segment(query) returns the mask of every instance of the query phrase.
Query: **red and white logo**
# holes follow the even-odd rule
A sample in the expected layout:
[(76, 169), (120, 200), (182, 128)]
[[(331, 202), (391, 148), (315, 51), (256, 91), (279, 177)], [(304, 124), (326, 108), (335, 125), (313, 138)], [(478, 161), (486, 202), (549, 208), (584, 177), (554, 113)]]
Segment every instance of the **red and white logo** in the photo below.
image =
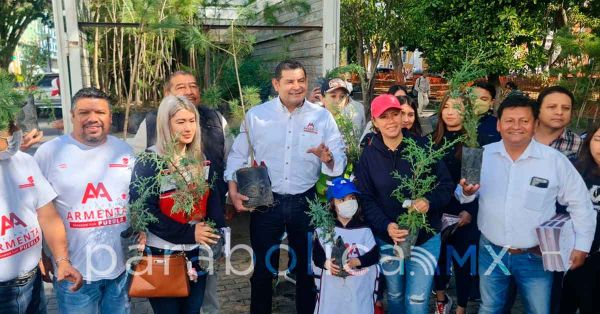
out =
[(23, 184), (20, 184), (18, 187), (21, 189), (30, 188), (35, 186), (34, 180), (32, 176), (28, 176), (30, 177), (27, 177), (27, 183)]
[(86, 204), (88, 200), (89, 199), (93, 199), (104, 198), (110, 202), (112, 202), (112, 199), (102, 182), (99, 182), (97, 186), (94, 186), (92, 183), (88, 183), (85, 190), (82, 201), (82, 204)]
[(15, 228), (15, 226), (20, 226), (26, 229), (27, 225), (23, 220), (22, 220), (14, 213), (10, 213), (9, 217), (4, 215), (1, 216), (0, 231), (0, 236), (4, 236), (9, 229)]
[(312, 133), (314, 134), (318, 134), (318, 130), (317, 130), (312, 122), (309, 122), (307, 126), (304, 128), (304, 132)]
[(62, 163), (58, 165), (58, 168), (61, 169), (67, 169), (67, 165), (66, 163)]
[(109, 168), (127, 168), (129, 164), (129, 158), (125, 157), (122, 158), (122, 163), (113, 163), (109, 164)]

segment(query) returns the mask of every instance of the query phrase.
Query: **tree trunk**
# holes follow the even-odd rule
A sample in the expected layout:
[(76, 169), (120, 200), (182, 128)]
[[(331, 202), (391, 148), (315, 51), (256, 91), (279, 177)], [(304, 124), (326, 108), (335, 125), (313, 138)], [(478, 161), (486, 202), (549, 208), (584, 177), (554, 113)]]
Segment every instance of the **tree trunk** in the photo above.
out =
[(390, 46), (392, 63), (394, 67), (395, 79), (398, 84), (405, 84), (404, 73), (403, 69), (402, 54), (397, 47), (395, 50), (392, 46)]

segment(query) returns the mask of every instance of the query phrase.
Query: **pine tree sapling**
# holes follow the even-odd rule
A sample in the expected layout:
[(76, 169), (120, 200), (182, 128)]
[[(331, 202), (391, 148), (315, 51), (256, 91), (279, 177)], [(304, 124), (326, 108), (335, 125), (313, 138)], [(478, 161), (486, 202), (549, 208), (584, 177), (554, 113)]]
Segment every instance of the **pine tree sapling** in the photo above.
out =
[(310, 217), (310, 225), (314, 227), (317, 231), (315, 236), (320, 238), (323, 242), (326, 250), (331, 246), (331, 258), (333, 259), (333, 263), (339, 267), (340, 271), (337, 276), (344, 278), (349, 275), (343, 268), (344, 259), (347, 249), (341, 236), (335, 236), (335, 219), (334, 214), (330, 211), (328, 202), (322, 200), (317, 197), (313, 200), (306, 198), (309, 206), (308, 216)]
[(205, 160), (197, 160), (188, 156), (177, 157), (175, 150), (176, 140), (165, 147), (165, 152), (161, 155), (151, 152), (142, 152), (136, 156), (136, 163), (153, 166), (156, 174), (151, 177), (138, 177), (131, 182), (140, 195), (136, 200), (129, 205), (128, 213), (130, 223), (135, 232), (146, 231), (148, 224), (159, 221), (148, 210), (145, 205), (148, 199), (159, 198), (159, 206), (162, 212), (178, 222), (186, 223), (192, 220), (200, 221), (204, 218), (206, 211), (206, 203), (212, 183), (208, 179), (208, 166)]
[[(359, 142), (361, 134), (359, 134), (352, 121), (351, 118), (340, 109), (339, 106), (335, 106), (332, 113), (345, 144), (345, 151), (347, 158), (348, 164), (355, 164), (358, 160), (362, 151), (361, 147)], [(340, 101), (344, 102), (347, 100), (349, 96), (347, 96)]]
[[(333, 116), (344, 141), (345, 147), (345, 152), (347, 159), (347, 164), (343, 174), (344, 178), (350, 179), (353, 175), (354, 164), (356, 164), (362, 152), (359, 141), (360, 135), (354, 125), (350, 117), (341, 110), (338, 105), (334, 105), (330, 109)], [(327, 188), (327, 182), (332, 179), (325, 174), (321, 173), (316, 184), (316, 190), (321, 199), (326, 200), (325, 195)], [(348, 100), (348, 95), (347, 97), (342, 98), (340, 102), (342, 103)]]
[(0, 73), (0, 95), (2, 95), (0, 98), (0, 131), (7, 130), (11, 121), (15, 122), (15, 118), (25, 100), (24, 95), (15, 89), (15, 84), (11, 78), (9, 74), (2, 70)]
[(333, 240), (335, 229), (335, 218), (333, 214), (329, 209), (329, 203), (321, 200), (317, 198), (313, 200), (307, 198), (308, 205), (309, 209), (308, 213), (307, 213), (310, 219), (310, 225), (317, 229), (321, 230), (319, 235), (323, 241), (330, 244)]
[(484, 77), (487, 74), (483, 68), (483, 60), (489, 57), (489, 53), (480, 52), (472, 58), (467, 58), (463, 63), (460, 69), (453, 72), (449, 80), (450, 86), (449, 98), (462, 99), (463, 108), (458, 108), (463, 119), (464, 143), (462, 154), (461, 171), (461, 177), (466, 179), (469, 184), (478, 184), (479, 182), (483, 151), (480, 147), (478, 140), (479, 117), (476, 112), (475, 103), (477, 97), (473, 91), (473, 88), (468, 86), (474, 80)]
[(412, 207), (412, 202), (416, 200), (424, 198), (427, 194), (435, 189), (437, 177), (433, 173), (434, 166), (444, 157), (446, 151), (458, 143), (462, 138), (458, 138), (452, 141), (445, 141), (441, 147), (436, 148), (431, 136), (424, 147), (417, 144), (413, 138), (404, 138), (403, 141), (404, 148), (403, 153), (403, 158), (410, 164), (411, 170), (411, 175), (401, 174), (396, 171), (392, 173), (392, 176), (399, 181), (398, 187), (392, 192), (392, 196), (396, 198), (407, 210), (398, 216), (396, 221), (400, 228), (409, 231), (409, 236), (400, 245), (404, 259), (410, 257), (410, 249), (415, 243), (420, 229), (433, 234), (434, 230), (430, 225), (427, 220), (426, 214), (419, 212)]

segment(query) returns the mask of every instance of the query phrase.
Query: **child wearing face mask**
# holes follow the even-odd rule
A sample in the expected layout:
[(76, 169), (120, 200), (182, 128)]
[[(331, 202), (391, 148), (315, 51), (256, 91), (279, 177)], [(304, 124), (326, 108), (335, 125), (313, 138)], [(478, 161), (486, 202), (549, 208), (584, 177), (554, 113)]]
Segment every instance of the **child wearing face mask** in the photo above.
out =
[[(336, 313), (353, 314), (374, 313), (374, 308), (379, 270), (378, 271), (379, 250), (372, 232), (362, 218), (358, 205), (357, 196), (359, 192), (356, 187), (350, 180), (337, 177), (327, 191), (327, 198), (330, 203), (330, 209), (336, 219), (333, 239), (334, 241), (340, 236), (346, 248), (343, 254), (342, 262), (343, 268), (336, 265), (337, 261), (331, 256), (333, 241), (326, 241), (322, 239), (322, 230), (317, 227), (313, 247), (313, 269), (315, 273), (317, 292), (317, 302), (314, 313)], [(349, 275), (345, 278), (339, 276), (343, 270)]]

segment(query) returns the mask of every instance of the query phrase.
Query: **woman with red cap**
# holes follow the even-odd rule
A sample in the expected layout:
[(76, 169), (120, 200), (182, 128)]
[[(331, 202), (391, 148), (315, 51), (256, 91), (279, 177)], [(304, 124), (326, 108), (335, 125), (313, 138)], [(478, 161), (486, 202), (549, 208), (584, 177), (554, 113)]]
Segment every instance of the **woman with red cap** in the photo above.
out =
[[(409, 260), (402, 260), (394, 255), (394, 245), (405, 241), (409, 232), (400, 228), (396, 222), (397, 217), (406, 211), (399, 200), (391, 196), (400, 183), (391, 173), (397, 172), (401, 175), (412, 176), (412, 165), (402, 158), (406, 145), (403, 140), (410, 137), (420, 146), (427, 145), (427, 139), (411, 135), (406, 129), (402, 129), (401, 106), (397, 98), (392, 95), (382, 95), (375, 98), (371, 105), (371, 113), (372, 121), (378, 132), (363, 150), (356, 171), (357, 184), (361, 193), (360, 203), (367, 222), (373, 230), (380, 249), (381, 265), (387, 286), (387, 300), (390, 313), (428, 313), (428, 297), (432, 284), (440, 248), (441, 209), (448, 204), (454, 186), (444, 162), (438, 162), (430, 172), (437, 177), (437, 186), (423, 198), (412, 200), (412, 209), (425, 214), (429, 224), (436, 230), (435, 234), (428, 233), (423, 230), (419, 232), (414, 252), (415, 257)], [(423, 263), (430, 267), (422, 267)]]

